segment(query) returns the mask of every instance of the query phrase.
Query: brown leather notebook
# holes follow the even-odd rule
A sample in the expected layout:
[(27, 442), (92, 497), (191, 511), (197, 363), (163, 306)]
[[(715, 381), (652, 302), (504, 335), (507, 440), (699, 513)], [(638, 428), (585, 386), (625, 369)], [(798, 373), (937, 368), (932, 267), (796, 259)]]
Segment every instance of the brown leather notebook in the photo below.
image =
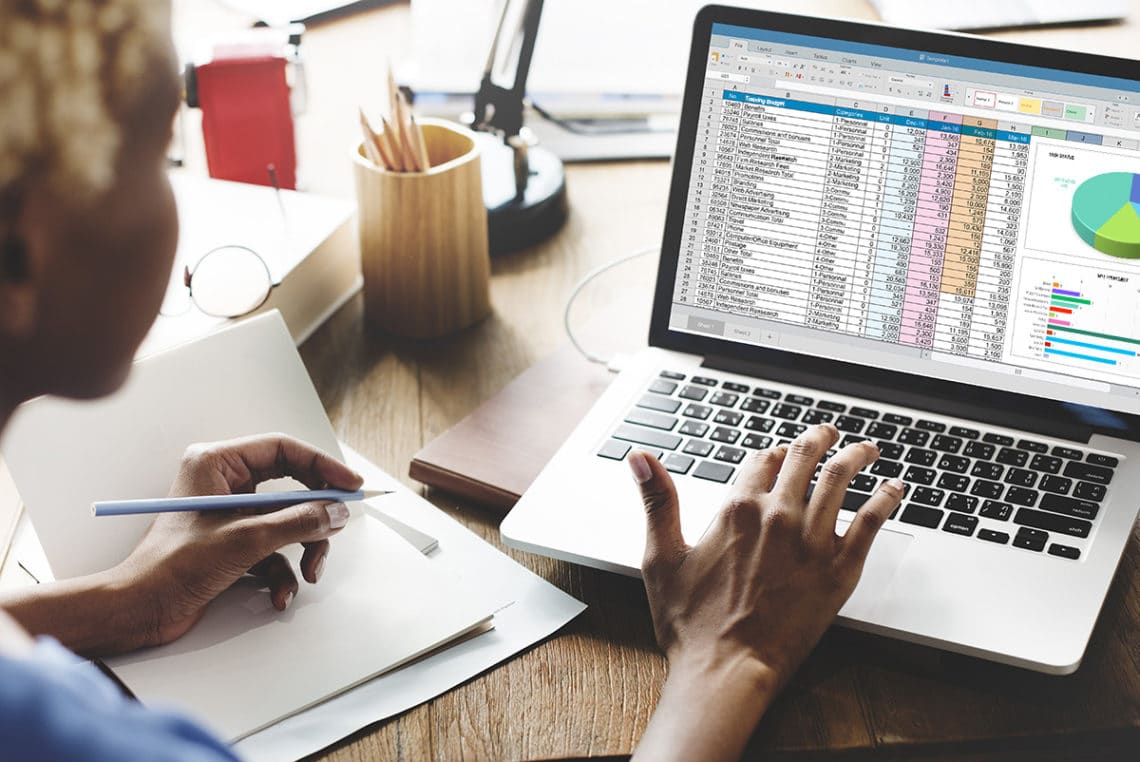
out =
[(613, 377), (603, 366), (586, 362), (567, 344), (532, 366), (464, 419), (421, 449), (414, 457), (409, 468), (409, 476), (428, 485), (503, 511), (509, 510), (528, 487), (608, 385)]

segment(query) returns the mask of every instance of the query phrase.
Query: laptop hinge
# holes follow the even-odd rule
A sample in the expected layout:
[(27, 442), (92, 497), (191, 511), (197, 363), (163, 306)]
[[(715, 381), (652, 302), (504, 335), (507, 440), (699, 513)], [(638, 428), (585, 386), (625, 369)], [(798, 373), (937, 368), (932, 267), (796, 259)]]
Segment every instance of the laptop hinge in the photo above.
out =
[(924, 410), (948, 416), (971, 420), (983, 424), (994, 425), (1082, 443), (1087, 442), (1098, 429), (1089, 423), (1064, 414), (1044, 416), (1027, 414), (1007, 406), (999, 407), (980, 399), (985, 392), (979, 391), (976, 398), (971, 398), (970, 388), (960, 384), (962, 396), (953, 398), (925, 393), (920, 389), (880, 386), (793, 368), (753, 363), (736, 359), (706, 355), (702, 367), (821, 390), (896, 405)]

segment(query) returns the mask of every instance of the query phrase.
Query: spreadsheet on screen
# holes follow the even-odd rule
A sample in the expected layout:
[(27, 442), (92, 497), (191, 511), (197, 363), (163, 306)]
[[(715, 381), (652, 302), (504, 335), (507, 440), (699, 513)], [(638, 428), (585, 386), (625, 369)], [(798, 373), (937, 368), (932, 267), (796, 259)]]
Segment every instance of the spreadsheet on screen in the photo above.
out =
[(1140, 82), (714, 23), (700, 105), (670, 319), (671, 329), (1130, 411), (1140, 407)]

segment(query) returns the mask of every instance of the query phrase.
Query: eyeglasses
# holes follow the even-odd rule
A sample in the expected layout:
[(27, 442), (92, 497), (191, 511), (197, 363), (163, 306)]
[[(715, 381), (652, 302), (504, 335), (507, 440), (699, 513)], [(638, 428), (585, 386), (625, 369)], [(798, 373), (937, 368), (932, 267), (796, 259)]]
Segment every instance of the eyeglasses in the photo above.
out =
[(212, 317), (227, 318), (241, 317), (255, 311), (265, 303), (273, 287), (277, 286), (263, 258), (250, 248), (238, 245), (227, 245), (210, 250), (192, 267), (187, 265), (182, 276), (189, 302), (182, 303), (170, 294), (160, 311), (163, 315), (172, 316), (184, 313), (191, 302), (201, 312)]

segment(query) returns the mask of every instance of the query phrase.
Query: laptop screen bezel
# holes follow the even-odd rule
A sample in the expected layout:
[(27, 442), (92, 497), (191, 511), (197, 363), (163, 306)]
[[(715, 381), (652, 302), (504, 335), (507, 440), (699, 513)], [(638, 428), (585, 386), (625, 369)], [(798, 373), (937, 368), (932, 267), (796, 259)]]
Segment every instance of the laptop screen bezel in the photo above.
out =
[(712, 5), (704, 7), (695, 18), (677, 145), (672, 166), (671, 183), (649, 333), (650, 346), (712, 358), (731, 358), (732, 365), (762, 377), (767, 369), (801, 378), (838, 379), (880, 392), (879, 397), (887, 401), (900, 393), (913, 398), (916, 387), (930, 400), (968, 400), (977, 408), (993, 411), (994, 423), (1000, 423), (1005, 412), (1013, 413), (1017, 420), (1077, 421), (1082, 429), (1140, 440), (1140, 416), (915, 374), (726, 340), (716, 337), (671, 330), (669, 326), (700, 111), (713, 24), (723, 24), (1009, 63), (1042, 67), (1042, 54), (1048, 54), (1048, 68), (1140, 81), (1140, 62), (1098, 55), (1047, 49), (957, 34), (913, 31), (880, 25)]

